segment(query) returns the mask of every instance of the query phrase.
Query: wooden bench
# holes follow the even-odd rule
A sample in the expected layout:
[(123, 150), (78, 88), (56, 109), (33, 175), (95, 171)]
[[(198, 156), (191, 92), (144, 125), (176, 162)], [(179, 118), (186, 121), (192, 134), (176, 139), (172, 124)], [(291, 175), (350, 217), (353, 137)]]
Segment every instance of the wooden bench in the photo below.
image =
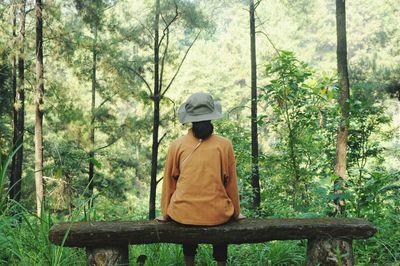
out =
[(128, 244), (170, 243), (206, 243), (210, 244), (227, 243), (231, 244), (254, 243), (260, 243), (275, 240), (299, 240), (308, 239), (307, 256), (307, 265), (354, 265), (352, 246), (352, 239), (370, 238), (376, 231), (374, 225), (361, 219), (339, 218), (313, 218), (311, 219), (248, 219), (237, 221), (233, 221), (223, 225), (211, 227), (203, 226), (199, 227), (179, 225), (173, 222), (161, 223), (154, 221), (100, 222), (85, 222), (56, 224), (50, 229), (49, 238), (54, 244), (69, 247), (77, 247), (86, 248), (88, 265), (128, 265), (129, 261), (128, 254)]

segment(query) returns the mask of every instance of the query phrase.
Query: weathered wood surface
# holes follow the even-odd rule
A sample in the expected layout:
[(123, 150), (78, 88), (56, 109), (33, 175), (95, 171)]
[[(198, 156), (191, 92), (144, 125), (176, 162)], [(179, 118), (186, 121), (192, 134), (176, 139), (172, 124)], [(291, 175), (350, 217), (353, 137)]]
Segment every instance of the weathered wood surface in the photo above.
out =
[(117, 265), (121, 266), (124, 265), (129, 266), (129, 256), (128, 245), (116, 247), (96, 248), (86, 248), (87, 260), (87, 265), (91, 266), (95, 265), (96, 266)]
[(321, 265), (328, 266), (335, 266), (339, 265), (346, 266), (354, 266), (354, 259), (352, 247), (352, 240), (347, 240), (329, 239), (331, 240), (323, 239), (312, 239), (308, 240), (307, 249), (307, 266)]
[(117, 246), (132, 244), (165, 243), (227, 243), (231, 244), (252, 243), (259, 243), (274, 240), (324, 239), (353, 239), (368, 238), (376, 232), (376, 228), (372, 224), (361, 219), (339, 218), (314, 218), (310, 219), (247, 219), (239, 221), (233, 221), (223, 225), (211, 227), (201, 226), (183, 226), (173, 222), (161, 223), (154, 221), (105, 222), (95, 222), (65, 223), (53, 225), (49, 233), (49, 239), (57, 245), (61, 245), (66, 234), (68, 234), (63, 246), (76, 247), (94, 247)]

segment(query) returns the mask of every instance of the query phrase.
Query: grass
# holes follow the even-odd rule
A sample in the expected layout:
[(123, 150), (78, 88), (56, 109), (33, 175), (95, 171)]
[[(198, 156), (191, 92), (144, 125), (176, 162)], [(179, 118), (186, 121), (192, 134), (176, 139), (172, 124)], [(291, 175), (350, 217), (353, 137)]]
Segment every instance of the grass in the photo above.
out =
[(14, 150), (10, 151), (8, 155), (4, 156), (0, 153), (0, 214), (4, 212), (7, 208), (7, 196), (9, 191), (6, 188), (7, 174), (8, 168), (11, 162), (13, 157), (20, 148), (21, 148), (22, 144), (19, 146)]
[[(48, 238), (48, 231), (53, 223), (50, 214), (45, 212), (39, 217), (19, 205), (15, 205), (18, 210), (18, 216), (10, 216), (5, 213), (0, 216), (0, 255), (1, 253), (0, 262), (4, 265), (62, 265), (71, 265), (71, 261), (75, 262), (84, 265), (86, 261), (82, 260), (84, 254), (83, 250), (66, 249), (61, 246), (56, 246), (52, 244)], [(15, 209), (12, 213), (16, 213)]]
[[(228, 254), (228, 265), (249, 266), (259, 266), (278, 265), (282, 266), (289, 265), (304, 265), (305, 257), (305, 245), (300, 241), (274, 241), (264, 244), (253, 244), (229, 245)], [(181, 245), (173, 244), (152, 244), (150, 245), (142, 245), (130, 246), (130, 260), (133, 266), (141, 254), (147, 257), (145, 265), (173, 265), (177, 266), (184, 265), (183, 255)], [(196, 257), (196, 265), (217, 265), (213, 259), (212, 254), (212, 245), (200, 244), (198, 250)]]
[(84, 253), (82, 250), (67, 249), (60, 246), (56, 246), (51, 244), (48, 238), (48, 233), (50, 228), (53, 223), (52, 216), (48, 213), (42, 210), (42, 215), (39, 217), (34, 213), (27, 209), (17, 202), (8, 199), (9, 189), (6, 189), (6, 185), (8, 168), (14, 155), (21, 146), (12, 151), (6, 156), (0, 155), (0, 265), (63, 265), (80, 264), (85, 265), (85, 260), (82, 260)]

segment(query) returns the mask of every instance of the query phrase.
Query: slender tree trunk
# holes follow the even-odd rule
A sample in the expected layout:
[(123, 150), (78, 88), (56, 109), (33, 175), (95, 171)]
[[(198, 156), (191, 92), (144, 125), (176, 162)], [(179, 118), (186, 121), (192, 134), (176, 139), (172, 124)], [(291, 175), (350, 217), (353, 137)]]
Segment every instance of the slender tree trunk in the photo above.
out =
[[(17, 146), (18, 136), (18, 111), (16, 107), (17, 97), (17, 60), (15, 51), (13, 51), (12, 62), (12, 93), (13, 97), (12, 102), (12, 112), (13, 134), (13, 138), (12, 142), (14, 150)], [(17, 154), (12, 159), (10, 175), (9, 180), (10, 187), (9, 188), (9, 198), (11, 199), (18, 200), (15, 192), (16, 180), (17, 179), (16, 174), (16, 168)], [(13, 7), (12, 30), (12, 42), (15, 47), (17, 41), (16, 26), (17, 14), (17, 4), (13, 1)]]
[[(17, 108), (17, 104), (19, 100), (20, 96), (17, 90), (17, 59), (15, 53), (13, 53), (12, 62), (12, 70), (11, 77), (12, 83), (13, 103), (12, 107), (13, 127), (13, 147), (15, 148), (19, 146), (18, 143), (19, 136), (18, 131), (18, 112), (19, 108)], [(10, 199), (15, 199), (13, 200), (19, 201), (19, 193), (17, 193), (18, 178), (17, 173), (18, 156), (19, 155), (15, 154), (12, 160), (11, 166), (10, 185), (9, 194), (10, 192)], [(12, 36), (13, 40), (11, 41), (15, 44), (18, 43), (16, 30), (17, 24), (17, 3), (13, 1), (13, 8), (12, 31)]]
[(23, 156), (24, 123), (25, 103), (25, 98), (24, 83), (25, 77), (24, 73), (25, 65), (24, 51), (25, 39), (25, 16), (26, 18), (25, 10), (26, 4), (24, 0), (19, 3), (19, 20), (20, 24), (19, 33), (19, 41), (18, 70), (18, 82), (14, 99), (13, 113), (14, 123), (14, 127), (13, 140), (14, 148), (21, 146), (13, 158), (12, 167), (13, 165), (11, 176), (12, 181), (10, 185), (11, 186), (10, 197), (11, 198), (19, 201), (21, 197), (21, 191)]
[[(91, 197), (93, 195), (94, 183), (93, 185), (94, 171), (94, 165), (95, 155), (94, 151), (95, 143), (95, 108), (97, 77), (96, 78), (97, 66), (97, 52), (96, 48), (97, 42), (97, 27), (94, 30), (94, 42), (92, 50), (92, 86), (91, 113), (90, 136), (90, 141), (89, 164), (89, 169), (88, 186), (89, 196)], [(89, 207), (93, 207), (93, 200), (89, 200)]]
[[(14, 51), (12, 58), (11, 82), (13, 98), (12, 103), (12, 107), (13, 129), (13, 147), (15, 148), (17, 144), (18, 138), (18, 130), (17, 132), (18, 124), (17, 120), (18, 116), (18, 112), (15, 105), (17, 101), (17, 58)], [(15, 155), (12, 160), (11, 167), (10, 184), (10, 188), (9, 192), (10, 194), (10, 198), (15, 200), (16, 197), (14, 189), (16, 181), (15, 173), (16, 157)], [(12, 29), (12, 40), (14, 47), (17, 39), (17, 34), (15, 30), (17, 26), (17, 9), (14, 2), (13, 10)]]
[(257, 81), (256, 58), (256, 52), (255, 29), (255, 11), (254, 0), (250, 0), (250, 34), (251, 56), (251, 125), (252, 147), (252, 178), (253, 200), (253, 208), (257, 210), (260, 206), (261, 197), (260, 194), (259, 168), (258, 161), (258, 143), (257, 120)]
[(41, 214), (42, 205), (44, 202), (44, 191), (43, 168), (43, 103), (44, 90), (43, 69), (44, 69), (43, 62), (43, 32), (42, 9), (42, 0), (36, 0), (36, 84), (37, 82), (36, 88), (37, 92), (36, 96), (35, 127), (35, 177), (36, 191), (37, 213), (39, 217)]
[(292, 203), (293, 209), (297, 209), (298, 202), (297, 199), (298, 185), (300, 182), (300, 176), (297, 157), (296, 155), (295, 146), (296, 141), (295, 140), (295, 134), (293, 131), (292, 123), (289, 112), (287, 100), (286, 98), (284, 101), (285, 102), (284, 107), (285, 119), (287, 124), (288, 130), (288, 144), (289, 148), (290, 162), (292, 169), (293, 179), (293, 183), (292, 188), (293, 186), (292, 197)]
[[(347, 51), (346, 28), (346, 23), (345, 0), (336, 0), (336, 13), (337, 35), (337, 62), (340, 90), (341, 90), (339, 102), (341, 111), (341, 119), (338, 131), (336, 151), (336, 160), (335, 171), (340, 180), (345, 180), (346, 178), (347, 145), (349, 125), (349, 99), (350, 95), (349, 88), (349, 82), (347, 60)], [(342, 212), (344, 208), (344, 202), (340, 200), (338, 208)]]
[(158, 141), (158, 133), (160, 117), (160, 99), (159, 76), (159, 29), (160, 7), (160, 0), (155, 1), (156, 8), (156, 12), (154, 26), (155, 35), (154, 36), (154, 100), (153, 98), (154, 103), (153, 134), (152, 151), (151, 174), (150, 190), (149, 207), (149, 218), (150, 220), (155, 218), (155, 209), (157, 178), (158, 149), (159, 144)]

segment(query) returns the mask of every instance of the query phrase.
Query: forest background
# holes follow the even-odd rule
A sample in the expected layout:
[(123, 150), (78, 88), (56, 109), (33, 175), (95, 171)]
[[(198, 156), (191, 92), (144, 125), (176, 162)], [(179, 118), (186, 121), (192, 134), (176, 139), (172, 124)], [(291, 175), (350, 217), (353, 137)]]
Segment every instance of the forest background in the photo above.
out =
[[(214, 123), (216, 132), (231, 139), (235, 149), (243, 214), (249, 217), (318, 217), (331, 215), (366, 218), (380, 229), (374, 238), (355, 242), (357, 265), (400, 265), (399, 203), (400, 175), (398, 168), (400, 157), (400, 15), (398, 1), (347, 1), (347, 45), (350, 88), (346, 179), (340, 179), (335, 172), (337, 130), (341, 122), (340, 89), (337, 72), (335, 2), (326, 0), (292, 1), (265, 0), (255, 2), (255, 15), (258, 106), (257, 126), (260, 203), (255, 206), (251, 134), (251, 59), (249, 9), (249, 1), (178, 0), (174, 1), (120, 0), (73, 1), (49, 0), (43, 2), (43, 58), (44, 76), (38, 78), (38, 28), (35, 4), (42, 1), (4, 0), (0, 3), (0, 133), (1, 170), (0, 175), (0, 262), (7, 265), (57, 265), (86, 264), (83, 251), (52, 246), (47, 239), (48, 228), (55, 222), (86, 220), (132, 220), (152, 218), (159, 213), (159, 191), (165, 154), (170, 142), (188, 130), (177, 121), (176, 110), (190, 94), (199, 91), (209, 92), (222, 103), (225, 118)], [(266, 244), (230, 246), (229, 265), (304, 265), (305, 241), (274, 241)], [(181, 264), (183, 260), (179, 246), (158, 244), (131, 248), (132, 262), (141, 254), (147, 255), (147, 265)], [(40, 141), (34, 127), (44, 113), (42, 132), (43, 146), (43, 169), (35, 154), (35, 140)], [(200, 248), (198, 262), (203, 265), (212, 264), (209, 247)], [(42, 199), (34, 182), (39, 172), (43, 181)], [(158, 14), (159, 36), (154, 33), (155, 15)], [(153, 110), (159, 103), (159, 118)], [(346, 204), (337, 212), (337, 202)], [(152, 134), (156, 126), (159, 135)]]

